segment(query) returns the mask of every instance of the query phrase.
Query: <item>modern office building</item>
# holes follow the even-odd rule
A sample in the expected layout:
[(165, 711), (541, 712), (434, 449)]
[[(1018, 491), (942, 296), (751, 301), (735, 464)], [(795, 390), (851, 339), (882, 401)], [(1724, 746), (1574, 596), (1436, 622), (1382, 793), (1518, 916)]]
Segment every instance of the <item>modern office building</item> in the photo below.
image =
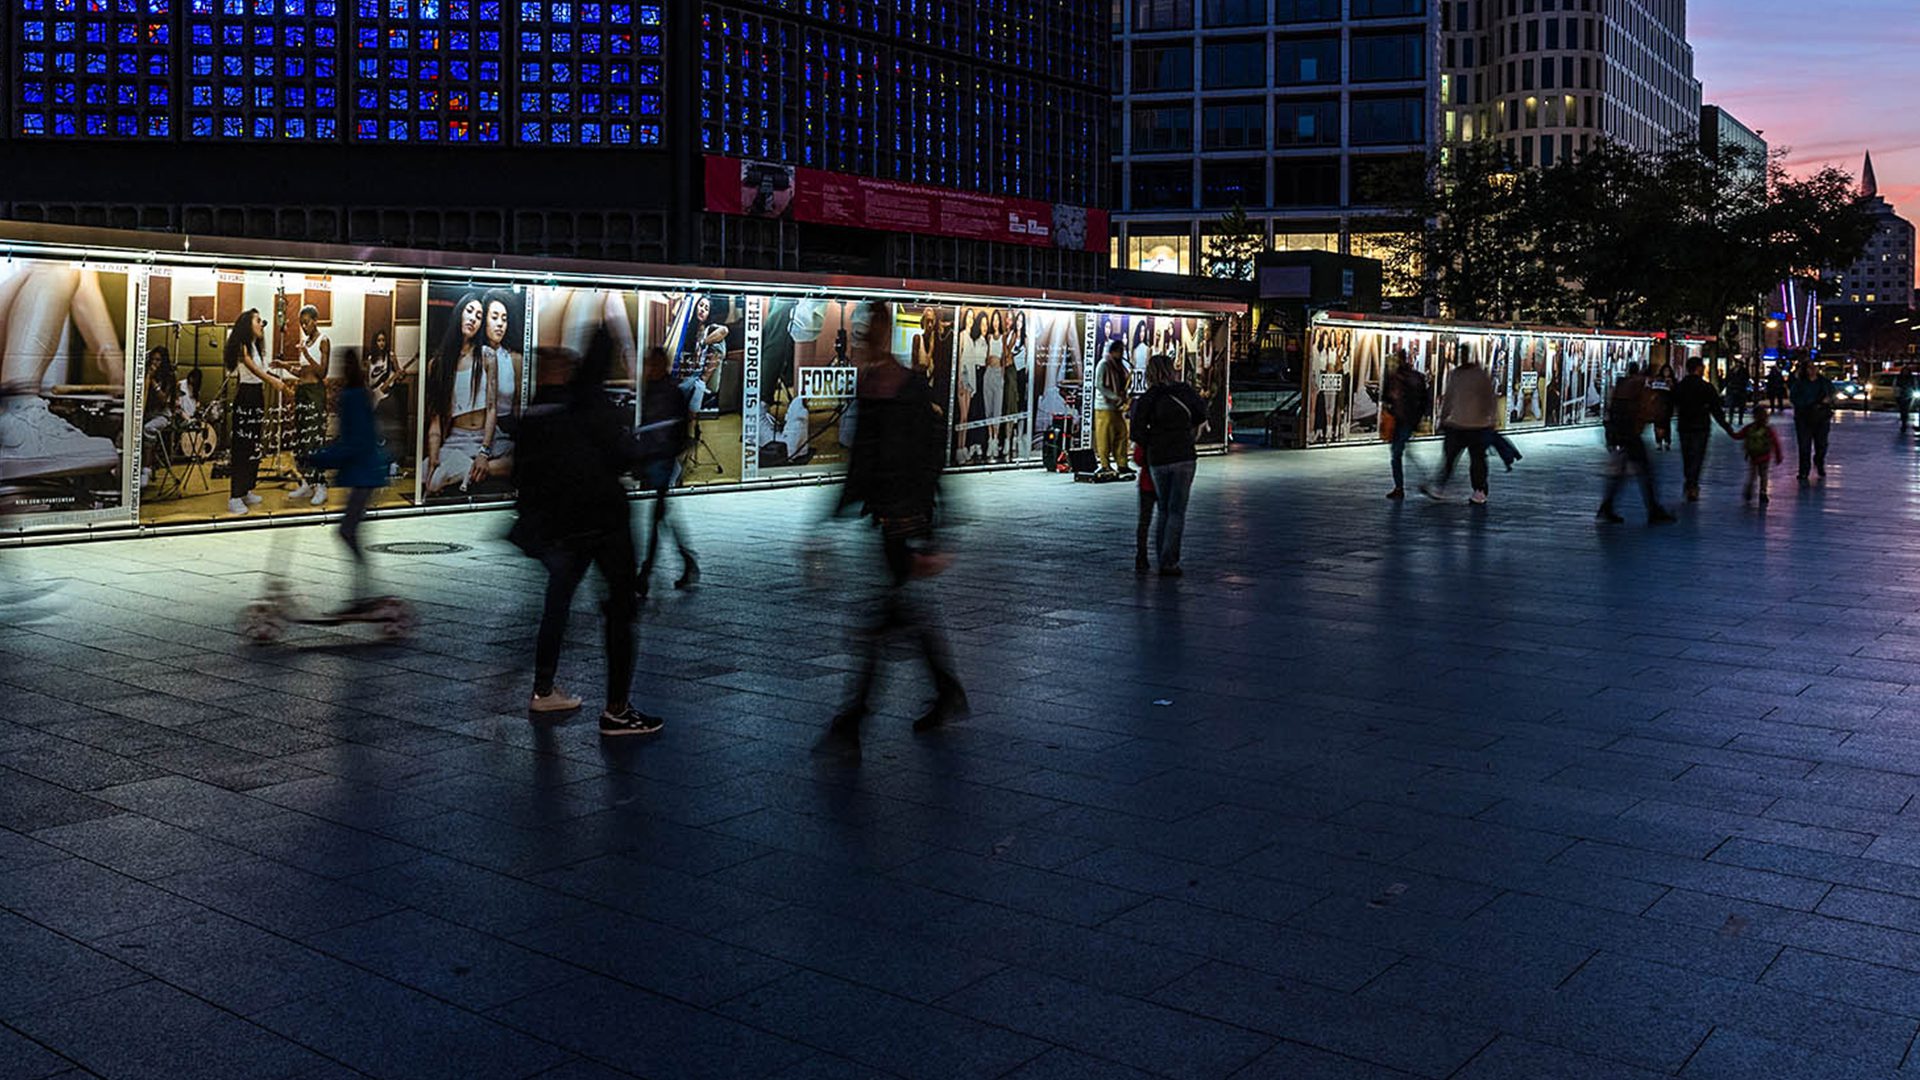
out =
[[(1096, 285), (1105, 265), (1106, 14), (1040, 0), (538, 0), (5, 0), (0, 6), (0, 215), (19, 219), (308, 241), (938, 276), (1035, 284)], [(710, 209), (711, 154), (811, 169), (788, 186), (800, 204), (787, 219), (728, 223)], [(875, 219), (872, 209), (908, 201), (921, 215)], [(838, 185), (835, 177), (895, 184), (877, 193)]]
[(1116, 234), (1111, 255), (1117, 267), (1190, 273), (1205, 272), (1206, 239), (1223, 210), (1244, 206), (1276, 249), (1313, 248), (1376, 255), (1383, 234), (1402, 228), (1392, 211), (1438, 147), (1478, 140), (1497, 140), (1523, 166), (1550, 164), (1606, 138), (1647, 150), (1696, 131), (1702, 95), (1685, 38), (1685, 0), (1127, 0), (1117, 5), (1114, 133)]
[(1824, 350), (1845, 353), (1897, 351), (1903, 355), (1910, 338), (1899, 320), (1909, 319), (1914, 309), (1915, 285), (1916, 230), (1914, 224), (1899, 215), (1879, 190), (1870, 153), (1865, 156), (1861, 178), (1861, 194), (1876, 219), (1876, 227), (1862, 255), (1851, 266), (1827, 270), (1822, 276), (1828, 294), (1823, 302), (1820, 341)]
[(1750, 128), (1720, 106), (1704, 105), (1701, 110), (1699, 134), (1701, 147), (1710, 158), (1720, 160), (1728, 150), (1736, 152), (1757, 168), (1763, 169), (1769, 153), (1769, 145), (1760, 133)]

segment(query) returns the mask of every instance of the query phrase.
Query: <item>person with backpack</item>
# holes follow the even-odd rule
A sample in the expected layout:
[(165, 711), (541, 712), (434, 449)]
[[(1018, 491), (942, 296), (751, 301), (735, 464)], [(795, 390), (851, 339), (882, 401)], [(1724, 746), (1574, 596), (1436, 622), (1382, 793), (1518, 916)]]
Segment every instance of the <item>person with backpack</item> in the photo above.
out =
[(1637, 364), (1629, 364), (1610, 397), (1604, 431), (1609, 448), (1615, 455), (1602, 503), (1596, 514), (1596, 520), (1616, 525), (1625, 521), (1614, 509), (1615, 497), (1630, 472), (1638, 475), (1650, 525), (1669, 524), (1677, 519), (1659, 503), (1651, 458), (1644, 434), (1655, 407), (1647, 383)]
[(1431, 407), (1431, 394), (1424, 374), (1412, 366), (1404, 350), (1395, 350), (1394, 367), (1387, 377), (1384, 393), (1383, 421), (1389, 426), (1390, 463), (1393, 485), (1386, 497), (1392, 500), (1404, 499), (1404, 461), (1407, 445), (1425, 419)]
[(628, 493), (622, 479), (641, 459), (629, 413), (613, 405), (604, 389), (618, 347), (603, 326), (578, 358), (567, 349), (543, 348), (536, 368), (542, 383), (518, 422), (513, 472), (518, 518), (508, 538), (543, 564), (549, 576), (535, 650), (534, 683), (528, 709), (537, 715), (578, 710), (583, 701), (559, 688), (555, 680), (573, 598), (588, 569), (597, 567), (606, 583), (604, 643), (606, 655), (606, 703), (598, 722), (602, 737), (648, 735), (661, 730), (662, 721), (635, 708), (629, 698), (635, 665), (634, 622), (637, 613), (635, 557)]
[(1748, 465), (1748, 477), (1743, 490), (1743, 501), (1752, 501), (1757, 485), (1760, 504), (1764, 507), (1769, 501), (1769, 480), (1771, 468), (1785, 460), (1778, 436), (1769, 425), (1769, 410), (1765, 405), (1755, 404), (1752, 421), (1731, 435), (1742, 444), (1742, 451)]
[(642, 364), (641, 426), (638, 431), (641, 478), (654, 495), (651, 523), (644, 557), (637, 574), (638, 596), (647, 596), (663, 532), (671, 528), (683, 565), (683, 575), (673, 583), (676, 589), (691, 589), (700, 579), (699, 567), (683, 524), (669, 521), (669, 494), (680, 479), (682, 457), (689, 443), (693, 417), (685, 391), (672, 376), (670, 358), (663, 346), (655, 345), (648, 349)]
[(1206, 424), (1206, 403), (1192, 387), (1180, 379), (1173, 358), (1163, 353), (1154, 355), (1147, 361), (1148, 390), (1135, 402), (1130, 422), (1132, 440), (1143, 448), (1160, 514), (1154, 528), (1154, 544), (1161, 577), (1182, 577), (1181, 550), (1185, 513), (1197, 463), (1196, 439)]

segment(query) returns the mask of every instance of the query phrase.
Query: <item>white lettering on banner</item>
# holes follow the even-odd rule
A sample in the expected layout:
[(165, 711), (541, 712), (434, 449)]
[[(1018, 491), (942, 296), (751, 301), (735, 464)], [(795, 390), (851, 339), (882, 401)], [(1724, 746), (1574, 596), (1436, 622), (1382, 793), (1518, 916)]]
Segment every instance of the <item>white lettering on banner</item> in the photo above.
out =
[(1344, 377), (1342, 373), (1336, 372), (1322, 372), (1317, 377), (1317, 386), (1321, 391), (1332, 392), (1339, 392), (1344, 386)]
[(1536, 371), (1522, 371), (1520, 375), (1520, 388), (1522, 394), (1531, 394), (1535, 392), (1540, 382), (1540, 373)]
[[(124, 412), (123, 446), (128, 447), (132, 465), (123, 478), (123, 503), (129, 507), (137, 520), (142, 492), (141, 478), (143, 474), (145, 441), (141, 436), (141, 423), (145, 414), (148, 377), (147, 361), (149, 322), (148, 318), (135, 318), (134, 323), (133, 373), (127, 391), (127, 402)], [(147, 311), (149, 282), (144, 276), (130, 275), (131, 308), (137, 312)]]
[(823, 367), (801, 367), (796, 369), (796, 378), (800, 394), (809, 402), (852, 399), (855, 395), (857, 387), (857, 368), (845, 366), (827, 366)]
[(1099, 318), (1097, 313), (1089, 312), (1084, 317), (1084, 331), (1083, 346), (1085, 359), (1082, 369), (1081, 418), (1080, 428), (1075, 443), (1075, 449), (1084, 449), (1091, 446), (1095, 403), (1098, 392), (1094, 378), (1100, 358), (1098, 354), (1099, 346), (1097, 339)]
[(742, 428), (743, 477), (750, 479), (757, 476), (760, 435), (760, 405), (763, 329), (763, 305), (768, 301), (755, 296), (745, 301)]

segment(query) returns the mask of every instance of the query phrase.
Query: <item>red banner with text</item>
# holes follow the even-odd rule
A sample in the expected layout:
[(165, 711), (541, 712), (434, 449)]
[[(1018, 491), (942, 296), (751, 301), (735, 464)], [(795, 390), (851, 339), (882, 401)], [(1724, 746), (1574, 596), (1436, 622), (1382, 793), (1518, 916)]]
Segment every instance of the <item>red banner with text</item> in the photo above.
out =
[(775, 163), (711, 156), (705, 158), (705, 204), (707, 211), (822, 224), (1101, 252), (1108, 248), (1109, 215), (1100, 210), (863, 177)]

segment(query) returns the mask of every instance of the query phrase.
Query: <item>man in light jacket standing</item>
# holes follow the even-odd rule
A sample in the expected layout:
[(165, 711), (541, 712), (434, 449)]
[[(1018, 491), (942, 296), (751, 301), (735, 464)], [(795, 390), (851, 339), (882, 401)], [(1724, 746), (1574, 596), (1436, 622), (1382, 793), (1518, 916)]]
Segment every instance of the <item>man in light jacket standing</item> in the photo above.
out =
[(1472, 503), (1482, 506), (1487, 500), (1488, 474), (1486, 452), (1497, 421), (1496, 399), (1491, 379), (1485, 367), (1470, 360), (1448, 375), (1438, 423), (1444, 436), (1444, 463), (1437, 483), (1421, 485), (1422, 494), (1440, 500), (1462, 452), (1468, 452)]

